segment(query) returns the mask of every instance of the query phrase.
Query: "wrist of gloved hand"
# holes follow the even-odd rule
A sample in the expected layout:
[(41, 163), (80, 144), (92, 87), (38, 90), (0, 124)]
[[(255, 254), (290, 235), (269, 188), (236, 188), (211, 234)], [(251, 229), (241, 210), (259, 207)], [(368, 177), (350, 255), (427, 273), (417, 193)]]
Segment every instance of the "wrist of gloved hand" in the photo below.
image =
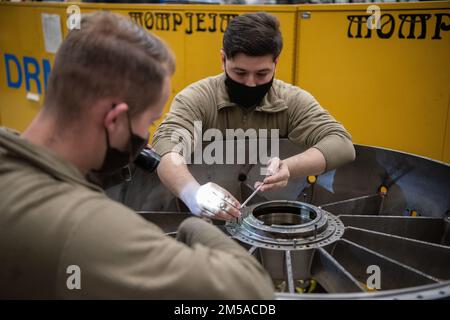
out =
[(203, 185), (192, 185), (185, 188), (180, 194), (180, 198), (188, 207), (193, 214), (211, 218), (222, 219), (229, 220), (239, 216), (241, 214), (238, 210), (239, 204), (228, 192), (215, 184), (210, 182)]
[(197, 183), (194, 183), (187, 185), (180, 193), (179, 197), (184, 203), (188, 208), (192, 214), (199, 216), (201, 215), (202, 209), (197, 202), (196, 197), (198, 191), (200, 187), (201, 186)]
[(225, 204), (225, 200), (226, 195), (220, 190), (216, 187), (218, 186), (213, 183), (209, 182), (199, 187), (196, 193), (195, 198), (197, 205), (200, 207), (202, 215), (211, 218), (215, 217), (224, 207), (221, 207)]

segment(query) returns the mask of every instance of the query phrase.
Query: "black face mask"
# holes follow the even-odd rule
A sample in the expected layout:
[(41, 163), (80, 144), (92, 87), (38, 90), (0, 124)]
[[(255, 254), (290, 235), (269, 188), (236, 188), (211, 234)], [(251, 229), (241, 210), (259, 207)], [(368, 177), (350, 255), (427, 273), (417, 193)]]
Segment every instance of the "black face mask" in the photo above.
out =
[(237, 82), (230, 78), (228, 74), (225, 71), (226, 77), (225, 82), (229, 96), (231, 102), (235, 103), (247, 109), (249, 109), (256, 106), (260, 103), (271, 87), (273, 82), (273, 78), (268, 82), (264, 84), (253, 87), (248, 86)]
[(105, 128), (107, 148), (106, 154), (101, 168), (97, 170), (93, 170), (93, 172), (100, 173), (111, 173), (129, 164), (134, 161), (139, 154), (144, 148), (148, 143), (148, 137), (145, 139), (139, 136), (135, 135), (132, 131), (131, 122), (127, 112), (127, 116), (130, 138), (127, 151), (122, 151), (110, 146), (108, 130)]

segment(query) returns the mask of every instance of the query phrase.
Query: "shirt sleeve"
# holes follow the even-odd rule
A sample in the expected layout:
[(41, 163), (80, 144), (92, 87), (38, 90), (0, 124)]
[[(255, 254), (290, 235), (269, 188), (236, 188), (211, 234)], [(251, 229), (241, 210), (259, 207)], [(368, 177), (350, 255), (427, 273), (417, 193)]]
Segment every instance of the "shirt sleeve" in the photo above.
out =
[[(67, 242), (59, 264), (58, 296), (70, 299), (90, 298), (117, 299), (271, 299), (274, 295), (273, 285), (268, 274), (255, 258), (216, 227), (198, 218), (189, 218), (183, 222), (179, 228), (179, 241), (166, 235), (155, 225), (148, 222), (120, 204), (96, 205), (91, 203), (82, 205), (80, 209), (89, 209), (92, 214), (87, 215), (76, 228)], [(65, 285), (68, 276), (65, 272), (68, 265), (78, 265), (81, 271), (81, 290), (68, 290)]]
[(309, 148), (313, 147), (319, 150), (323, 154), (326, 161), (326, 170), (332, 170), (346, 163), (353, 161), (355, 157), (355, 152), (350, 135), (341, 123), (339, 122), (324, 109), (320, 105), (312, 95), (300, 89), (288, 99), (289, 111), (289, 130), (288, 138), (299, 146)]
[(169, 111), (164, 120), (157, 129), (154, 135), (152, 144), (157, 153), (163, 156), (170, 152), (176, 152), (183, 156), (189, 156), (200, 141), (195, 141), (201, 139), (202, 133), (200, 127), (195, 125), (205, 121), (207, 106), (201, 91), (197, 92), (193, 89), (188, 87), (178, 94), (174, 98)]

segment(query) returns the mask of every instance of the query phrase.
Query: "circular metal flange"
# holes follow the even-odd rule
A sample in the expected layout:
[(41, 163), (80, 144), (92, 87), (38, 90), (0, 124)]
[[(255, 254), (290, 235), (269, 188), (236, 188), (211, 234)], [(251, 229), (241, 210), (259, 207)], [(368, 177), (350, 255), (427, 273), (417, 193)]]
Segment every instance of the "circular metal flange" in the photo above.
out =
[(241, 212), (243, 217), (241, 220), (227, 222), (225, 227), (230, 234), (236, 239), (252, 246), (267, 248), (277, 250), (302, 250), (322, 247), (330, 244), (342, 237), (344, 230), (344, 226), (340, 219), (330, 213), (325, 211), (318, 207), (306, 203), (294, 201), (269, 201), (242, 208)]

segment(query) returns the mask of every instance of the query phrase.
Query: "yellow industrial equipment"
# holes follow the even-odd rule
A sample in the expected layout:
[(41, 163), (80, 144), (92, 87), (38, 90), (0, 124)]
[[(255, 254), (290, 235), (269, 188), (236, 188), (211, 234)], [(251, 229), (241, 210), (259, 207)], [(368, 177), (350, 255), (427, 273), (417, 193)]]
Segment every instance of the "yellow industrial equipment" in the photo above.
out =
[(450, 162), (450, 2), (427, 2), (419, 3), (319, 5), (279, 5), (249, 6), (225, 5), (154, 5), (63, 3), (0, 3), (0, 124), (20, 130), (26, 127), (39, 109), (42, 102), (47, 78), (52, 66), (55, 50), (68, 31), (68, 25), (79, 8), (80, 14), (105, 9), (125, 15), (148, 30), (163, 38), (174, 51), (177, 61), (177, 69), (172, 82), (172, 96), (192, 82), (221, 72), (220, 51), (223, 33), (228, 22), (236, 15), (247, 12), (268, 11), (279, 18), (284, 40), (284, 46), (275, 77), (299, 86), (312, 93), (351, 133), (355, 143), (374, 145), (400, 150)]

